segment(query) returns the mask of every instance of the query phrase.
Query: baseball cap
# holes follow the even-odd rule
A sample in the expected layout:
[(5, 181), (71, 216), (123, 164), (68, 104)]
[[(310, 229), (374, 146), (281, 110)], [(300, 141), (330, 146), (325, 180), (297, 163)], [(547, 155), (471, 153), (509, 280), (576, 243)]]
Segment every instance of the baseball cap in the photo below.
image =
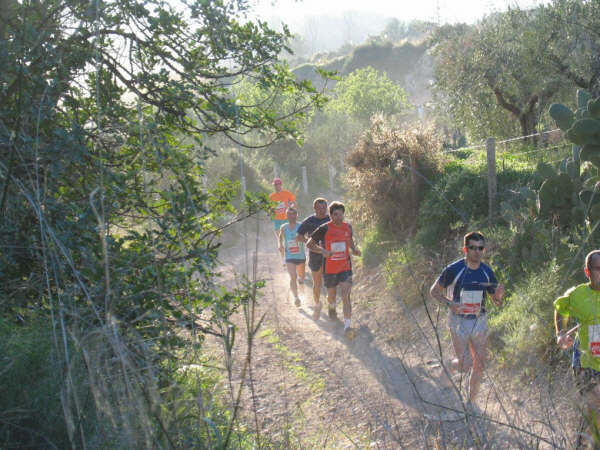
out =
[(274, 178), (272, 182), (272, 184), (282, 184), (282, 180), (279, 178)]

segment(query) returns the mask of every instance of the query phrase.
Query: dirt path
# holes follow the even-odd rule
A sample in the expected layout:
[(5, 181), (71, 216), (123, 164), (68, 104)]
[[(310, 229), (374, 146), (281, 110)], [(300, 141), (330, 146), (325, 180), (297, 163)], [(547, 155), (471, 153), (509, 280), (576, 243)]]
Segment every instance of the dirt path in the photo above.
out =
[[(256, 257), (257, 278), (267, 281), (257, 311), (257, 317), (265, 315), (254, 346), (251, 370), (243, 403), (243, 417), (275, 448), (568, 448), (573, 435), (568, 432), (576, 414), (568, 410), (569, 421), (557, 419), (556, 408), (565, 408), (563, 399), (569, 394), (567, 386), (531, 382), (525, 385), (488, 370), (480, 397), (482, 418), (474, 418), (453, 412), (463, 410), (465, 380), (448, 378), (439, 362), (440, 348), (443, 355), (449, 354), (448, 340), (440, 330), (440, 347), (433, 328), (438, 325), (444, 330), (445, 320), (434, 311), (431, 321), (422, 309), (403, 310), (402, 299), (385, 294), (377, 275), (360, 274), (356, 277), (352, 296), (354, 308), (353, 327), (357, 330), (353, 339), (344, 338), (342, 321), (330, 321), (323, 312), (318, 321), (312, 319), (312, 292), (306, 286), (301, 307), (295, 307), (288, 286), (288, 279), (275, 248), (275, 240), (269, 229), (260, 235)], [(234, 249), (222, 252), (223, 273), (232, 283), (245, 269), (245, 253), (241, 244)], [(240, 370), (245, 352), (242, 339), (238, 339), (235, 351), (234, 385), (240, 381)], [(245, 330), (240, 316), (237, 320), (241, 334)], [(248, 250), (251, 273), (253, 250)], [(256, 247), (252, 238), (249, 247)]]

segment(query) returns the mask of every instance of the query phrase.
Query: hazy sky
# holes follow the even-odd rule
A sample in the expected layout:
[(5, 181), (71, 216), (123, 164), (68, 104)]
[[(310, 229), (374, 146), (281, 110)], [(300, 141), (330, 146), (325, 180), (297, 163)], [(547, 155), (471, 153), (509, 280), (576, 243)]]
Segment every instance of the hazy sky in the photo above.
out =
[(516, 5), (522, 8), (528, 8), (543, 3), (547, 3), (547, 0), (306, 0), (302, 1), (294, 0), (253, 0), (255, 11), (261, 18), (266, 19), (274, 17), (280, 18), (290, 25), (301, 24), (306, 16), (317, 15), (343, 15), (344, 11), (362, 12), (373, 15), (380, 15), (386, 17), (396, 17), (401, 20), (406, 21), (417, 19), (438, 22), (465, 22), (472, 23), (486, 14), (495, 11), (504, 10), (511, 5)]

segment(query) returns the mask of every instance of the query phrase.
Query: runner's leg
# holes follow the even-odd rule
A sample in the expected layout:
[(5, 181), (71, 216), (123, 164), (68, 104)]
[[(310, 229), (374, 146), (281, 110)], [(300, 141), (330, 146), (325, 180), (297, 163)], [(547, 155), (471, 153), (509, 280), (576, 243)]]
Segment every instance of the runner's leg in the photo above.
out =
[(341, 291), (342, 300), (343, 304), (343, 311), (344, 319), (351, 319), (352, 313), (352, 306), (350, 301), (350, 297), (352, 285), (352, 282), (344, 281), (339, 284)]
[(335, 308), (335, 303), (337, 288), (335, 287), (328, 287), (327, 290), (327, 294), (328, 304), (329, 308)]
[(588, 417), (588, 423), (590, 427), (593, 419), (595, 418), (596, 430), (600, 432), (600, 384), (598, 384), (597, 380), (593, 380), (591, 381), (594, 385), (585, 396), (586, 406), (586, 413)]
[(454, 329), (450, 329), (450, 333), (453, 346), (455, 352), (456, 358), (450, 361), (450, 370), (454, 372), (465, 372), (469, 370), (471, 366), (470, 358), (466, 357), (466, 353), (468, 350), (467, 344), (467, 340), (463, 337), (458, 334)]
[(290, 262), (286, 263), (287, 270), (290, 277), (290, 288), (294, 296), (294, 298), (298, 298), (297, 277), (296, 269), (296, 265)]
[(472, 335), (469, 344), (469, 350), (470, 350), (473, 362), (473, 370), (472, 370), (469, 382), (469, 400), (473, 403), (478, 393), (483, 376), (483, 373), (487, 359), (487, 337), (485, 333), (482, 334), (476, 334)]
[(318, 271), (312, 271), (313, 281), (313, 298), (315, 305), (320, 304), (320, 297), (323, 280), (323, 270), (322, 266)]
[(301, 263), (301, 264), (296, 265), (296, 272), (297, 272), (299, 288), (303, 295), (304, 295), (304, 290), (305, 270), (305, 263)]

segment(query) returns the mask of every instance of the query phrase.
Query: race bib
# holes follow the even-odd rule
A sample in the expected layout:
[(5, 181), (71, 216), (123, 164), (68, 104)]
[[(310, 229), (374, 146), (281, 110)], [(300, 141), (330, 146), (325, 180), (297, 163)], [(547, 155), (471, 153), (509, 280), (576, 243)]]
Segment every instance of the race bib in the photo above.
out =
[(589, 325), (588, 328), (589, 347), (592, 356), (596, 357), (600, 356), (600, 325)]
[(276, 213), (279, 214), (285, 213), (286, 209), (286, 206), (284, 202), (279, 202), (275, 209)]
[(289, 253), (292, 254), (296, 254), (300, 253), (300, 249), (299, 244), (296, 240), (288, 240), (287, 243), (287, 248)]
[(477, 315), (480, 313), (483, 296), (483, 291), (469, 291), (461, 290), (459, 312), (462, 314), (473, 314)]
[(331, 245), (331, 250), (332, 254), (330, 258), (332, 260), (342, 260), (346, 259), (346, 244), (345, 240), (340, 242), (332, 242)]

